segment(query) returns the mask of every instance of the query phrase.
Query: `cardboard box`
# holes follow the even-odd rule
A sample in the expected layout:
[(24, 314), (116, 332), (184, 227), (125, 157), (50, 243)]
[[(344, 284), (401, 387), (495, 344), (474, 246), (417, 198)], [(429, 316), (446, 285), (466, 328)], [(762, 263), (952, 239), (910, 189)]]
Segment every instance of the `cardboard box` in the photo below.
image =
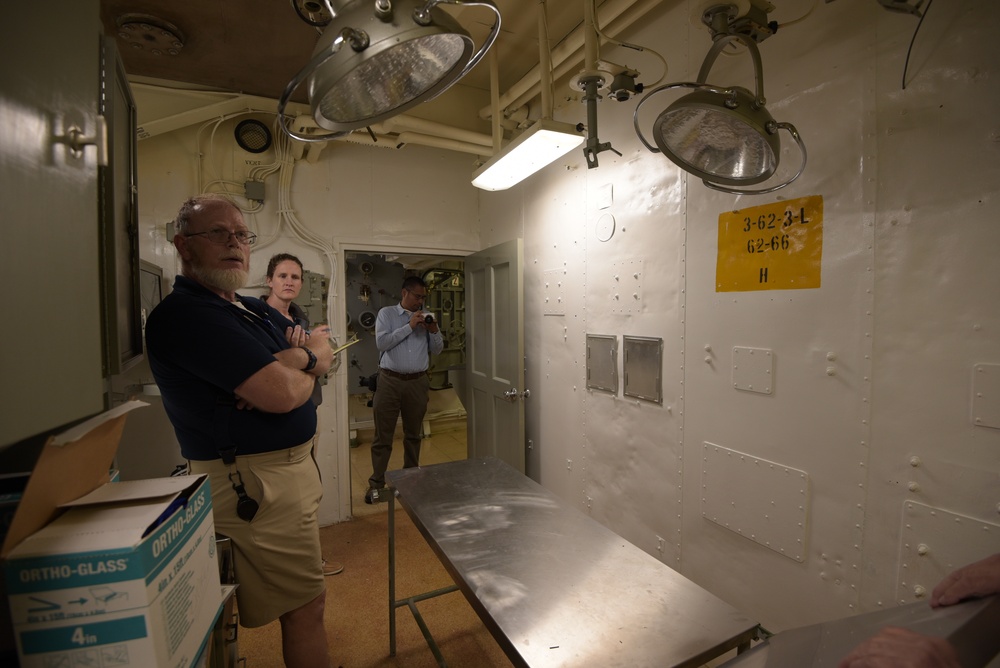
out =
[[(61, 442), (58, 437), (46, 445), (29, 481), (3, 547), (5, 582), (21, 668), (49, 668), (53, 666), (154, 666), (178, 668), (191, 666), (202, 652), (224, 600), (219, 579), (209, 483), (206, 476), (183, 476), (150, 480), (108, 483), (108, 471), (124, 422), (123, 410), (86, 427), (73, 441)], [(82, 485), (72, 480), (81, 478), (90, 481)]]
[[(0, 546), (4, 541), (15, 514), (28, 478), (28, 474), (14, 474), (0, 477)], [(0, 665), (16, 665), (16, 649), (3, 577), (0, 577)]]

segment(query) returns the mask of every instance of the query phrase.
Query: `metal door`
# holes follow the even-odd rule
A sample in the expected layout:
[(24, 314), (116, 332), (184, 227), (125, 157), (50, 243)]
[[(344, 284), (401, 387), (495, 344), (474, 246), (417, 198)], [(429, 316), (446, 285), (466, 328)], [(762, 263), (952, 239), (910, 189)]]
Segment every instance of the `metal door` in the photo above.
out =
[(11, 443), (104, 409), (102, 362), (100, 261), (98, 214), (98, 162), (103, 156), (103, 119), (97, 115), (100, 74), (100, 24), (98, 0), (75, 0), (55, 3), (18, 2), (4, 4), (5, 32), (0, 51), (4, 65), (0, 72), (0, 181), (3, 185), (0, 213), (4, 238), (0, 246), (0, 283), (5, 287), (6, 307), (22, 324), (5, 327), (0, 342), (2, 352), (0, 398), (5, 417), (0, 423), (0, 450)]
[(524, 402), (530, 395), (524, 384), (523, 281), (523, 241), (517, 238), (467, 257), (465, 262), (467, 315), (466, 320), (466, 362), (468, 445), (470, 458), (495, 456), (523, 473), (525, 468)]

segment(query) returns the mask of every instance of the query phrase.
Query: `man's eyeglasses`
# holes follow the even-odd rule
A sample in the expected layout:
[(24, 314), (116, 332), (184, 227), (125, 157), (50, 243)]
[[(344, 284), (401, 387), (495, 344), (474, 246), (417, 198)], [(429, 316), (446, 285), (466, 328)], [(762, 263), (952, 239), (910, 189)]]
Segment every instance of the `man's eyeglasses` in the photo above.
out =
[(407, 292), (417, 299), (422, 300), (426, 299), (427, 295), (427, 293), (418, 293), (408, 290), (407, 291)]
[(250, 246), (253, 245), (257, 237), (254, 233), (244, 230), (231, 231), (221, 228), (214, 228), (204, 232), (183, 235), (186, 237), (201, 236), (206, 236), (210, 242), (222, 245), (228, 244), (230, 236), (234, 236), (239, 243)]

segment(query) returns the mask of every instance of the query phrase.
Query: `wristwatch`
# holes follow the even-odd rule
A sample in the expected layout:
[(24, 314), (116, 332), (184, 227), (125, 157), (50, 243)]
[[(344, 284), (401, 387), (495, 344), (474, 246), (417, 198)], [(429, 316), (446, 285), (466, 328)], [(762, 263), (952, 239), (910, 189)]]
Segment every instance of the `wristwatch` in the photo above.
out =
[(318, 361), (316, 355), (307, 347), (301, 348), (305, 351), (308, 357), (308, 362), (303, 371), (309, 372), (316, 367)]

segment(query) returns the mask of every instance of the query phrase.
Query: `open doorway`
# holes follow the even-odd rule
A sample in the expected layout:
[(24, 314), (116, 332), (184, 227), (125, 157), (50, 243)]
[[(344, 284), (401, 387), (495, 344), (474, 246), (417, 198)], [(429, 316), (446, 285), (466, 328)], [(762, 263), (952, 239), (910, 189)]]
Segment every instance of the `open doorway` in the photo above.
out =
[[(401, 283), (408, 275), (420, 275), (428, 285), (428, 296), (424, 309), (434, 313), (444, 338), (444, 348), (441, 354), (433, 357), (429, 371), (431, 388), (427, 413), (424, 420), (420, 464), (425, 465), (468, 458), (466, 416), (464, 392), (465, 346), (465, 303), (464, 260), (460, 257), (433, 255), (412, 255), (358, 250), (345, 252), (344, 272), (345, 300), (348, 337), (356, 337), (361, 341), (344, 351), (348, 374), (348, 423), (350, 431), (351, 489), (352, 515), (356, 517), (385, 510), (385, 504), (367, 505), (363, 499), (371, 472), (371, 448), (374, 426), (371, 404), (373, 389), (377, 389), (378, 353), (374, 339), (375, 320), (379, 309), (399, 303)], [(398, 425), (389, 470), (402, 468), (402, 428)]]

